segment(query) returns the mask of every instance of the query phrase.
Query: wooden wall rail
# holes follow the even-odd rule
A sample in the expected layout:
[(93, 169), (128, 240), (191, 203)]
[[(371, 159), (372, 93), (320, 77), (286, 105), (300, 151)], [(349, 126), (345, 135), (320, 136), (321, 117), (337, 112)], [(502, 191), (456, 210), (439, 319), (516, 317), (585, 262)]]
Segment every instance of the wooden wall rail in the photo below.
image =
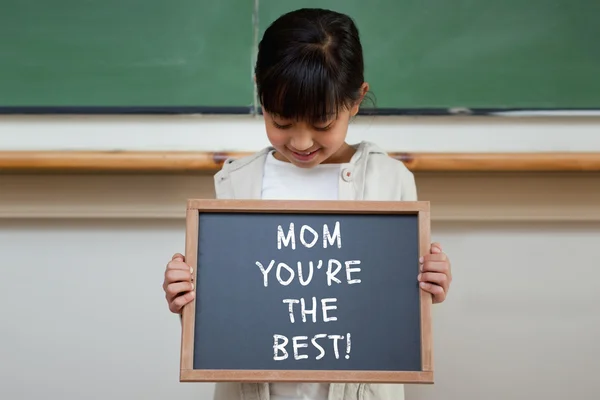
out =
[[(0, 151), (0, 173), (13, 172), (66, 172), (155, 173), (216, 172), (227, 157), (242, 157), (248, 153), (195, 152), (175, 151), (159, 152), (139, 151)], [(586, 153), (552, 152), (545, 153), (390, 153), (390, 155), (402, 161), (413, 171), (434, 171), (438, 172), (453, 171), (477, 172), (512, 171), (573, 171), (577, 172), (600, 171), (600, 152)]]

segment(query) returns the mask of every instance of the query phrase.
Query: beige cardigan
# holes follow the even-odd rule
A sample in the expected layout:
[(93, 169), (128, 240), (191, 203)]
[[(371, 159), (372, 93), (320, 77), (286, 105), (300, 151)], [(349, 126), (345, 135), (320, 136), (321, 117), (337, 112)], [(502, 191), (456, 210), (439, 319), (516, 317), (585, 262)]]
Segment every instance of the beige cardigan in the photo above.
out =
[[(355, 145), (356, 152), (350, 162), (342, 165), (339, 181), (339, 200), (384, 200), (413, 201), (417, 200), (417, 193), (413, 174), (401, 162), (390, 157), (381, 149), (368, 141)], [(252, 155), (235, 160), (230, 159), (225, 162), (223, 167), (214, 177), (216, 195), (218, 199), (261, 199), (263, 168), (267, 155), (272, 148), (268, 147)], [(388, 384), (334, 383), (330, 385), (329, 400), (404, 400), (404, 386), (400, 384)], [(269, 400), (269, 385), (265, 383), (217, 383), (214, 400)]]

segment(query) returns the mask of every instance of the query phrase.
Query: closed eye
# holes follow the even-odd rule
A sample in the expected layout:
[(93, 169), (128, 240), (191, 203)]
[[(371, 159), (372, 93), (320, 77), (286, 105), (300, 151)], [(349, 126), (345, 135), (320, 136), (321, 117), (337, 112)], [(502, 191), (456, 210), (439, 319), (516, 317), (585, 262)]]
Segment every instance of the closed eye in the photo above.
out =
[(334, 122), (331, 123), (324, 127), (314, 127), (315, 130), (320, 131), (328, 131), (333, 126)]
[(287, 129), (291, 127), (291, 124), (282, 125), (278, 124), (274, 121), (272, 121), (273, 125), (278, 129)]

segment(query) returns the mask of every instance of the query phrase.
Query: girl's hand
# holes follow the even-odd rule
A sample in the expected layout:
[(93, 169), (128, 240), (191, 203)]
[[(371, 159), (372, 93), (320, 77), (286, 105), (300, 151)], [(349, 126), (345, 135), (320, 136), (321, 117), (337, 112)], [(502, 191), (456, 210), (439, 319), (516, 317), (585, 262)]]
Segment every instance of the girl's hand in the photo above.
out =
[(167, 265), (163, 284), (163, 288), (170, 311), (174, 313), (180, 314), (183, 307), (194, 299), (195, 295), (194, 288), (192, 281), (192, 275), (193, 269), (185, 263), (185, 257), (178, 253), (173, 255), (172, 259)]
[(443, 302), (446, 298), (452, 278), (451, 271), (451, 266), (448, 257), (442, 251), (440, 243), (432, 243), (430, 250), (430, 254), (420, 258), (420, 269), (421, 273), (417, 276), (420, 283), (420, 287), (433, 295), (433, 302), (434, 304)]

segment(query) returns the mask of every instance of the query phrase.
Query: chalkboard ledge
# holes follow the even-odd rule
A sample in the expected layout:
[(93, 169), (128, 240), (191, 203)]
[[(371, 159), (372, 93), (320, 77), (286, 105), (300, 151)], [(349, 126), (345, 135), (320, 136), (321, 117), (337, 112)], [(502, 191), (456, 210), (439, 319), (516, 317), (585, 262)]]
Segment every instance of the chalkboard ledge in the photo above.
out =
[[(5, 172), (34, 173), (47, 172), (90, 173), (98, 172), (115, 173), (125, 172), (134, 173), (213, 173), (221, 168), (224, 161), (230, 157), (239, 158), (249, 154), (244, 152), (228, 152), (148, 151), (0, 151), (0, 171)], [(396, 152), (389, 155), (405, 163), (410, 170), (417, 172), (596, 172), (600, 171), (600, 152), (551, 152), (529, 153), (402, 153)]]

